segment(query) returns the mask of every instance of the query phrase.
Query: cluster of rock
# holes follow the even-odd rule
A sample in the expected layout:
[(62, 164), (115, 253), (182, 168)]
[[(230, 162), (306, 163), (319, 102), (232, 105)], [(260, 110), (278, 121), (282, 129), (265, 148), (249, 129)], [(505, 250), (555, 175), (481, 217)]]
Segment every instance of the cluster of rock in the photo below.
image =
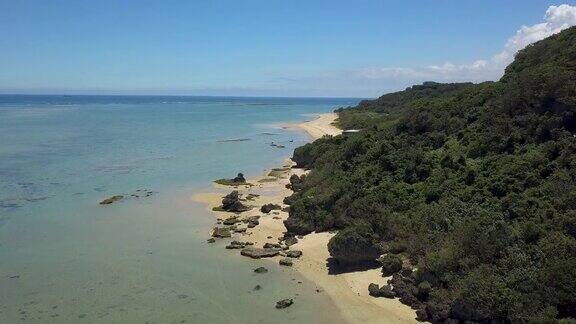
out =
[(414, 275), (414, 269), (410, 261), (404, 260), (398, 265), (397, 261), (388, 262), (395, 259), (383, 257), (379, 261), (384, 262), (383, 269), (383, 276), (392, 275), (387, 284), (380, 287), (378, 284), (372, 283), (368, 286), (369, 295), (374, 297), (399, 298), (400, 302), (409, 306), (416, 311), (417, 320), (422, 321), (429, 321), (436, 322), (435, 318), (430, 318), (428, 314), (438, 314), (443, 312), (436, 309), (432, 310), (426, 309), (432, 306), (426, 306), (424, 302), (428, 297), (431, 290), (431, 286), (426, 280), (418, 284)]
[(117, 202), (126, 198), (139, 198), (148, 197), (154, 194), (155, 193), (151, 190), (145, 189), (139, 189), (134, 192), (130, 194), (120, 195), (115, 195), (105, 199), (99, 202), (100, 205), (109, 205), (113, 203)]
[(248, 246), (252, 246), (254, 244), (251, 242), (246, 242), (236, 241), (236, 240), (231, 242), (224, 248), (229, 249), (243, 249)]
[[(294, 303), (293, 299), (289, 298), (285, 299), (283, 299), (276, 302), (275, 308), (278, 309), (283, 309), (289, 307)], [(260, 267), (253, 269), (253, 272), (259, 274), (264, 274), (268, 272), (268, 269), (264, 267), (260, 266)], [(262, 285), (256, 285), (253, 289), (253, 291), (257, 291), (262, 289)]]
[(250, 209), (249, 207), (243, 204), (240, 200), (240, 195), (238, 191), (234, 190), (229, 194), (224, 197), (222, 201), (221, 209), (225, 211), (239, 213), (244, 212)]
[(285, 147), (284, 145), (276, 144), (273, 142), (272, 143), (271, 141), (270, 146), (280, 148), (285, 148)]
[(256, 216), (251, 216), (243, 220), (243, 222), (247, 223), (247, 227), (249, 228), (253, 228), (259, 225), (259, 220), (260, 216)]

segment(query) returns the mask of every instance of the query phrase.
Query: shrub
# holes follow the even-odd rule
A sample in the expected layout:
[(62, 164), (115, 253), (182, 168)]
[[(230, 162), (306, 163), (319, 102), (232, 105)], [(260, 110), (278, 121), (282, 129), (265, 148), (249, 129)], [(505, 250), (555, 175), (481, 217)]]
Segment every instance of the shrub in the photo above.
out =
[(382, 271), (384, 276), (389, 276), (401, 270), (402, 268), (402, 262), (401, 258), (396, 255), (388, 254), (383, 257), (381, 261), (382, 263)]

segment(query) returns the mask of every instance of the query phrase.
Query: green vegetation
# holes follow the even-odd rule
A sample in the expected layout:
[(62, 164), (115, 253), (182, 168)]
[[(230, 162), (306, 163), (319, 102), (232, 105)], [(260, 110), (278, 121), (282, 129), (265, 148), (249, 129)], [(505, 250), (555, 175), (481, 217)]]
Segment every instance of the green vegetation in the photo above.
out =
[(356, 252), (367, 246), (369, 259), (378, 245), (390, 254), (387, 264), (397, 271), (400, 258), (407, 259), (418, 269), (411, 275), (398, 273), (394, 275), (394, 290), (402, 301), (419, 310), (418, 314), (434, 322), (442, 322), (448, 319), (482, 322), (549, 322), (576, 317), (576, 27), (527, 47), (519, 53), (500, 81), (477, 84), (441, 84), (429, 82), (361, 103), (357, 106), (339, 110), (339, 125), (344, 128), (361, 128), (361, 132), (347, 136), (325, 137), (295, 150), (293, 160), (301, 167), (312, 169), (290, 200), (290, 216), (285, 223), (289, 231), (300, 234), (335, 229), (341, 229), (328, 246), (334, 257), (347, 262), (347, 251), (351, 262), (364, 261)]
[(389, 276), (401, 270), (402, 268), (402, 261), (400, 257), (396, 255), (390, 254), (388, 254), (383, 257), (382, 262), (382, 271), (384, 276)]

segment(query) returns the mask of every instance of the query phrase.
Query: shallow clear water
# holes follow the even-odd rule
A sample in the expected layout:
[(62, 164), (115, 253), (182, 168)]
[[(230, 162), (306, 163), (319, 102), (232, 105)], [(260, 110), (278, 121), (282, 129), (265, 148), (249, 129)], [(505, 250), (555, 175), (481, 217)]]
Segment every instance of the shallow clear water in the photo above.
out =
[[(210, 246), (204, 242), (215, 219), (203, 209), (188, 198), (216, 178), (231, 177), (238, 172), (256, 176), (264, 169), (276, 166), (297, 147), (307, 141), (305, 134), (281, 129), (280, 124), (305, 120), (313, 113), (326, 112), (338, 107), (356, 104), (355, 99), (302, 99), (84, 96), (0, 96), (0, 321), (5, 322), (24, 321), (29, 322), (214, 322), (218, 323), (327, 322), (340, 320), (339, 315), (326, 294), (316, 293), (314, 284), (303, 280), (295, 271), (267, 263), (271, 271), (267, 274), (254, 274), (251, 269), (266, 262), (248, 260), (220, 246)], [(99, 200), (112, 195), (137, 193), (139, 189), (153, 190), (154, 194), (148, 197), (133, 198), (105, 207), (98, 205)], [(295, 305), (285, 310), (274, 310), (275, 301), (287, 297), (295, 298)], [(282, 149), (270, 146), (271, 142), (287, 146)], [(263, 290), (251, 290), (259, 283)]]

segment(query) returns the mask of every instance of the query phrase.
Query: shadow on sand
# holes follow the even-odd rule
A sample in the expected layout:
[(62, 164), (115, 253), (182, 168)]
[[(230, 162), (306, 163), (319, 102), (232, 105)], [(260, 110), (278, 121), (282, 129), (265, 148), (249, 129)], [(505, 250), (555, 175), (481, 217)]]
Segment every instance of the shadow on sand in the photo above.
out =
[(375, 269), (381, 267), (381, 264), (375, 261), (371, 262), (367, 262), (359, 264), (343, 264), (339, 262), (334, 258), (331, 257), (326, 260), (326, 267), (327, 265), (329, 275), (336, 275), (344, 273), (365, 271)]

